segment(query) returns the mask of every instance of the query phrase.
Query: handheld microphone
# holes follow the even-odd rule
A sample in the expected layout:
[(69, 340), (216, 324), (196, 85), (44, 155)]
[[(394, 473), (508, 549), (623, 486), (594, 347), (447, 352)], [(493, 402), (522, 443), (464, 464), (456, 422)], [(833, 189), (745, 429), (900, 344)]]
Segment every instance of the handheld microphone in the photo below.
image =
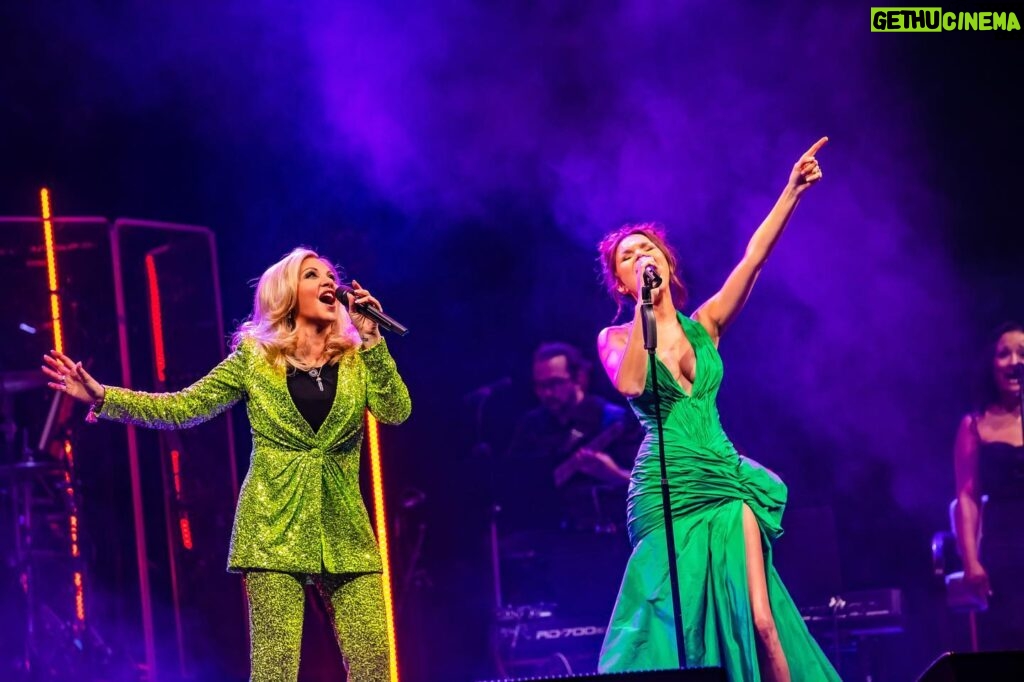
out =
[(643, 275), (644, 283), (646, 287), (655, 288), (661, 286), (662, 280), (657, 268), (654, 264), (649, 264), (644, 266)]
[[(399, 336), (405, 336), (409, 331), (409, 329), (390, 316), (368, 304), (362, 303), (355, 305), (355, 309), (360, 313), (375, 321), (381, 329), (397, 334)], [(351, 286), (341, 283), (337, 283), (335, 292), (336, 297), (340, 300), (347, 306), (349, 302), (349, 294), (354, 295), (354, 291)]]

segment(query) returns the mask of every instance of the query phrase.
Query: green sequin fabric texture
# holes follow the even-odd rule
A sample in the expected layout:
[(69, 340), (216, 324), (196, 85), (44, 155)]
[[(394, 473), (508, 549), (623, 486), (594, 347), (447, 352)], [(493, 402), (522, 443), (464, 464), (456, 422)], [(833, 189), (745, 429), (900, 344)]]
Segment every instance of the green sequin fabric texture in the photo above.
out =
[(183, 390), (170, 393), (149, 393), (108, 386), (99, 417), (157, 429), (187, 428), (212, 418), (245, 399), (253, 443), (249, 469), (240, 491), (232, 533), (228, 564), (230, 570), (260, 569), (297, 574), (373, 573), (382, 571), (380, 555), (359, 488), (360, 455), (366, 408), (383, 424), (396, 424), (406, 420), (411, 410), (411, 398), (383, 339), (372, 348), (344, 354), (340, 360), (337, 391), (330, 413), (316, 433), (298, 411), (289, 394), (284, 370), (274, 368), (248, 339), (205, 376)]
[[(298, 675), (305, 599), (304, 577), (275, 572), (247, 571), (245, 577), (249, 605), (252, 648), (252, 682), (276, 682), (296, 680)], [(326, 606), (339, 644), (344, 654), (348, 669), (348, 679), (354, 682), (386, 682), (390, 680), (385, 612), (383, 607), (381, 574), (339, 575), (315, 576), (313, 582)]]

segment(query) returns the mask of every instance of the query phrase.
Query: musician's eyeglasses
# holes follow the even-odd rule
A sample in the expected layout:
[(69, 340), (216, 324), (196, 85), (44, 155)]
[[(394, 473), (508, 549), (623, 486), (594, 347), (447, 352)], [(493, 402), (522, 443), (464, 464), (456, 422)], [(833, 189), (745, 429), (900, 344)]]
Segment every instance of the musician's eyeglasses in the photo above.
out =
[(534, 381), (533, 384), (535, 390), (544, 391), (556, 390), (572, 383), (572, 379), (569, 377), (552, 377), (539, 381)]

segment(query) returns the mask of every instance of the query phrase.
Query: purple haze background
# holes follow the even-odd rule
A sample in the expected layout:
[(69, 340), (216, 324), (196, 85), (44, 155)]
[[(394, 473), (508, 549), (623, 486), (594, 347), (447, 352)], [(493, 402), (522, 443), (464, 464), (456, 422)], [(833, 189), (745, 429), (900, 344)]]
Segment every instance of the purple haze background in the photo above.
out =
[[(311, 243), (360, 276), (415, 333), (391, 344), (417, 401), (410, 425), (390, 433), (396, 484), (427, 489), (434, 515), (428, 560), (438, 585), (474, 565), (466, 520), (478, 510), (444, 494), (454, 485), (471, 489), (463, 442), (450, 434), (470, 430), (458, 397), (497, 376), (515, 377), (514, 390), (494, 402), (489, 435), (499, 447), (517, 410), (528, 406), (528, 354), (543, 339), (566, 339), (593, 353), (593, 340), (614, 309), (597, 282), (594, 245), (602, 233), (628, 220), (660, 220), (679, 249), (694, 305), (716, 290), (777, 196), (795, 159), (822, 134), (831, 138), (820, 156), (826, 177), (803, 201), (743, 313), (722, 344), (727, 376), (720, 403), (726, 427), (753, 457), (780, 471), (792, 487), (792, 505), (833, 504), (840, 518), (845, 577), (855, 586), (911, 585), (925, 579), (929, 533), (942, 524), (952, 484), (950, 446), (985, 326), (1020, 308), (1004, 293), (1020, 286), (1019, 235), (1005, 250), (975, 246), (974, 241), (999, 243), (998, 223), (1015, 215), (1011, 193), (1021, 173), (973, 173), (998, 143), (999, 158), (1017, 158), (1021, 146), (1003, 84), (982, 64), (1019, 60), (1014, 43), (955, 36), (872, 35), (866, 6), (698, 2), (434, 3), (230, 2), (4, 7), (11, 61), (0, 71), (7, 131), (0, 152), (21, 170), (3, 192), (7, 213), (31, 212), (34, 187), (48, 181), (64, 214), (130, 215), (211, 225), (218, 233), (227, 314), (238, 321), (251, 305), (246, 282), (294, 243)], [(956, 88), (972, 88), (990, 119), (958, 99)], [(971, 135), (951, 136), (964, 114), (977, 124)], [(955, 55), (977, 60), (977, 69), (950, 70)], [(595, 386), (608, 395), (611, 386), (595, 373)]]

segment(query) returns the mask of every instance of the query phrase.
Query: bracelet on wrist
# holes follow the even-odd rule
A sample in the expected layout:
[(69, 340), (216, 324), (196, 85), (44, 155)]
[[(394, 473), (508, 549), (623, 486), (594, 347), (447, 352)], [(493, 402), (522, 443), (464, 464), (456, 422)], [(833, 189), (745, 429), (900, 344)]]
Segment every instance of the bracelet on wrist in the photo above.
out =
[(94, 401), (89, 404), (86, 416), (86, 421), (90, 423), (94, 423), (98, 421), (98, 416), (103, 407), (104, 399), (102, 398)]

